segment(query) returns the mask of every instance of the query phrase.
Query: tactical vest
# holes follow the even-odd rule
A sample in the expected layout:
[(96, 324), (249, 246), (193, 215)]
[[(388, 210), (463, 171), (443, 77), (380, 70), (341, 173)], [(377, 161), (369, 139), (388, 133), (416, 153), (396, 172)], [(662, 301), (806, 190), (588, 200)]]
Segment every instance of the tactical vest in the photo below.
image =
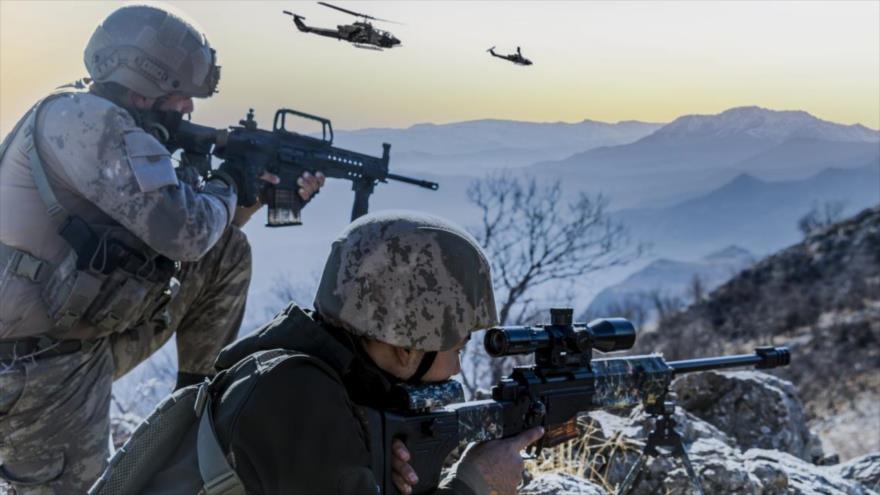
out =
[[(67, 338), (76, 327), (75, 338), (97, 338), (125, 330), (144, 317), (160, 317), (168, 321), (167, 304), (176, 294), (179, 283), (174, 276), (179, 267), (177, 263), (160, 255), (121, 226), (90, 225), (81, 217), (66, 210), (57, 199), (46, 173), (43, 160), (37, 147), (37, 125), (39, 113), (46, 103), (70, 91), (55, 92), (38, 103), (22, 117), (0, 145), (1, 162), (16, 135), (24, 130), (30, 132), (26, 145), (31, 175), (40, 197), (60, 236), (70, 248), (61, 262), (54, 264), (15, 247), (0, 243), (0, 273), (7, 272), (23, 277), (40, 286), (40, 294), (53, 327), (42, 333), (54, 337)], [(32, 128), (22, 129), (30, 115), (34, 116)], [(91, 327), (83, 333), (82, 326)]]

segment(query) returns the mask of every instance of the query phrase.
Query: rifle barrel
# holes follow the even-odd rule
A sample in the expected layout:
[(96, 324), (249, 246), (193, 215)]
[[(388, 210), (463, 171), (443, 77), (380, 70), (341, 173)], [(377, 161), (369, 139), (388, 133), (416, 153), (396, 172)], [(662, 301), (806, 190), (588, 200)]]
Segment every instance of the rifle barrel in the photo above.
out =
[(437, 190), (439, 186), (436, 182), (429, 181), (417, 179), (412, 178), (392, 173), (388, 173), (386, 177), (389, 179), (398, 181), (426, 188), (433, 190)]
[(788, 365), (790, 361), (790, 350), (785, 347), (761, 347), (756, 349), (755, 353), (738, 355), (673, 361), (667, 363), (675, 375), (686, 373), (754, 365), (759, 369), (765, 369)]

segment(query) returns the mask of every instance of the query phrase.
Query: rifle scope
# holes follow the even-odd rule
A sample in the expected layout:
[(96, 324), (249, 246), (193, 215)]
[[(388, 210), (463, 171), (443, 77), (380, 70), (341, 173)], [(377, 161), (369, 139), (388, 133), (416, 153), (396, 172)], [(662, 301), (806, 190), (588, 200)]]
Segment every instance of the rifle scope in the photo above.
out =
[(494, 357), (533, 353), (537, 351), (556, 350), (568, 353), (586, 353), (593, 349), (606, 352), (630, 349), (634, 345), (636, 334), (634, 326), (625, 318), (608, 318), (596, 319), (588, 323), (572, 323), (572, 310), (568, 308), (553, 308), (551, 312), (551, 321), (550, 325), (496, 327), (487, 331), (484, 340), (484, 346), (488, 354)]

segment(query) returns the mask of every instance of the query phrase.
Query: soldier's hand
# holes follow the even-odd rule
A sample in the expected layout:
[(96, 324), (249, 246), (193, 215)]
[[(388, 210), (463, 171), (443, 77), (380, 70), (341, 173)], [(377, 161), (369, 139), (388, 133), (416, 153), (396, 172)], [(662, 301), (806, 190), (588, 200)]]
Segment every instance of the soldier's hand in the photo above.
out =
[(543, 427), (534, 427), (510, 438), (484, 442), (471, 447), (462, 456), (461, 463), (471, 463), (482, 476), (488, 486), (489, 492), (501, 495), (515, 494), (517, 487), (522, 480), (524, 466), (520, 451), (540, 439), (544, 435)]
[[(258, 196), (256, 202), (250, 206), (237, 206), (235, 214), (232, 223), (241, 229), (250, 219), (263, 205)], [(263, 181), (273, 185), (280, 183), (280, 178), (276, 175), (268, 172), (264, 172), (259, 178)]]
[(307, 202), (316, 194), (324, 184), (325, 180), (324, 174), (320, 172), (315, 173), (314, 175), (307, 171), (302, 174), (302, 176), (296, 181), (299, 188), (298, 192), (303, 201)]
[(418, 477), (413, 469), (408, 463), (411, 457), (409, 452), (404, 443), (400, 439), (395, 439), (392, 444), (392, 478), (395, 485), (402, 494), (407, 495), (411, 493), (413, 488), (418, 482)]

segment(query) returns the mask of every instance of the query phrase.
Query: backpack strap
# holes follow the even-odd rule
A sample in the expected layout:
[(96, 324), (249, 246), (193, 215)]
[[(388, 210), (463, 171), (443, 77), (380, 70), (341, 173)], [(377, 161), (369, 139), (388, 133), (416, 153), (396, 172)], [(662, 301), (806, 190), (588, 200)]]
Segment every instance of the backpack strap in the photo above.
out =
[(245, 495), (245, 489), (243, 483), (229, 464), (220, 445), (214, 430), (213, 422), (212, 401), (209, 389), (210, 384), (207, 380), (199, 389), (195, 405), (197, 413), (200, 417), (197, 435), (197, 454), (199, 471), (204, 484), (204, 495)]
[(262, 367), (269, 366), (277, 359), (304, 359), (329, 373), (342, 383), (336, 371), (319, 359), (297, 351), (281, 349), (259, 351), (244, 358), (232, 368), (224, 369), (210, 381), (206, 380), (201, 384), (193, 407), (199, 420), (196, 446), (199, 472), (204, 483), (203, 495), (245, 495), (246, 491), (243, 483), (229, 463), (220, 444), (214, 428), (212, 390), (223, 389), (227, 379), (235, 379), (241, 375), (236, 372), (240, 369), (245, 369), (247, 375), (255, 375)]
[[(60, 204), (49, 182), (43, 163), (38, 154), (36, 142), (36, 125), (32, 133), (32, 140), (28, 154), (30, 168), (33, 179), (40, 197), (46, 206), (46, 211), (53, 221), (59, 224), (65, 220), (68, 216), (67, 210)], [(35, 120), (39, 114), (39, 107), (35, 111)]]
[(42, 99), (36, 103), (21, 117), (7, 136), (3, 140), (0, 144), (0, 162), (1, 162), (12, 141), (28, 118), (36, 109), (42, 101)]
[[(36, 257), (27, 252), (0, 242), (0, 267), (10, 266), (13, 273), (39, 283), (45, 282), (54, 269), (51, 263)], [(30, 132), (29, 140), (26, 144), (31, 173), (39, 194), (45, 205), (50, 216), (55, 223), (60, 223), (66, 215), (66, 211), (60, 204), (50, 186), (42, 163), (36, 150), (35, 137), (32, 129), (26, 129), (25, 132)], [(33, 124), (36, 124), (36, 114), (43, 103), (53, 96), (37, 101), (32, 108), (21, 117), (12, 130), (0, 144), (0, 163), (2, 161), (16, 135), (21, 131), (24, 124), (31, 115), (35, 115)]]

